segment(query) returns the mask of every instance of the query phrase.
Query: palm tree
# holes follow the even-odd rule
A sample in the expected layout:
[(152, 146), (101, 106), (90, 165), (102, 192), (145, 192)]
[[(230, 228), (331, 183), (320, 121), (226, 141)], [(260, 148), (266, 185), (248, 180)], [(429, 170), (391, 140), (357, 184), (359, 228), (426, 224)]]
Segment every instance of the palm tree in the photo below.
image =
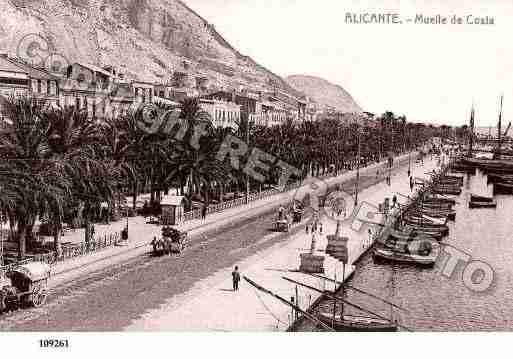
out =
[(17, 225), (17, 237), (19, 244), (19, 259), (24, 259), (26, 252), (27, 239), (33, 239), (32, 232), (35, 222), (39, 216), (46, 212), (61, 213), (65, 197), (68, 192), (68, 182), (61, 175), (64, 164), (52, 158), (52, 151), (48, 142), (50, 125), (47, 117), (43, 116), (45, 109), (43, 105), (29, 98), (23, 97), (18, 99), (11, 98), (4, 103), (3, 108), (4, 114), (12, 123), (8, 128), (0, 133), (0, 157), (3, 161), (2, 171), (10, 174), (3, 181), (3, 187), (8, 189), (8, 202), (4, 198), (3, 203), (10, 203), (7, 208), (11, 223)]

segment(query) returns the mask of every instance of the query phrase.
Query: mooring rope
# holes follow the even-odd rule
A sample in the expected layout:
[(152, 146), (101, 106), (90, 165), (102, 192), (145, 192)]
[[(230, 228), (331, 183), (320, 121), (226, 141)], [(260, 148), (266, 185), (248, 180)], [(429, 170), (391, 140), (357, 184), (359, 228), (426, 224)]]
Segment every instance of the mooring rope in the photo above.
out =
[(263, 306), (270, 315), (280, 323), (285, 325), (288, 326), (289, 324), (284, 322), (271, 311), (267, 305), (266, 305), (261, 296), (255, 288), (253, 288), (253, 290)]

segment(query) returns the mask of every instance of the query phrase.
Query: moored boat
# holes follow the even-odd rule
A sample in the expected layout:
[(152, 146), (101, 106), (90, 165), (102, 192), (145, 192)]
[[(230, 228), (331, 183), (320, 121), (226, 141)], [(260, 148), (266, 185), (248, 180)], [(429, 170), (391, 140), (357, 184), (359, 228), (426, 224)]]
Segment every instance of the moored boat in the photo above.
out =
[(499, 182), (503, 182), (507, 183), (509, 182), (513, 182), (513, 175), (509, 175), (494, 173), (488, 173), (487, 176), (487, 182), (490, 183)]
[(417, 224), (428, 223), (426, 224), (444, 225), (448, 222), (446, 217), (433, 217), (425, 215), (419, 214), (414, 214), (412, 213), (405, 216), (404, 219)]
[(423, 199), (423, 203), (451, 203), (449, 204), (454, 205), (456, 204), (456, 200), (452, 198), (436, 196), (430, 195), (432, 196), (427, 196)]
[(494, 201), (491, 202), (487, 201), (470, 201), (469, 204), (469, 208), (495, 208), (497, 207), (497, 203)]
[(327, 309), (322, 308), (318, 310), (317, 317), (320, 321), (338, 331), (352, 331), (387, 332), (394, 332), (398, 330), (398, 327), (395, 323), (377, 318), (368, 317), (351, 315), (342, 315), (338, 313), (334, 315)]
[(439, 238), (441, 239), (449, 234), (449, 229), (447, 226), (441, 227), (443, 226), (437, 227), (431, 227), (407, 222), (404, 226), (405, 230), (414, 230), (420, 233), (432, 236), (438, 239)]
[(473, 202), (492, 202), (494, 201), (493, 197), (482, 196), (480, 195), (471, 194), (470, 197), (470, 201)]
[(424, 214), (429, 216), (438, 217), (436, 216), (446, 217), (451, 220), (455, 220), (456, 215), (456, 211), (454, 210), (447, 210), (431, 209), (419, 207), (415, 210), (419, 212), (419, 213)]
[(413, 264), (423, 266), (434, 266), (435, 263), (438, 257), (438, 252), (433, 252), (428, 255), (413, 254), (394, 251), (388, 249), (380, 248), (375, 248), (373, 253), (374, 259), (378, 259), (395, 262), (407, 264)]
[(433, 193), (437, 194), (454, 195), (460, 195), (462, 191), (461, 188), (457, 188), (453, 187), (449, 188), (450, 187), (436, 187), (433, 189)]
[(499, 194), (513, 194), (513, 183), (496, 182), (495, 184), (494, 182), (494, 193)]

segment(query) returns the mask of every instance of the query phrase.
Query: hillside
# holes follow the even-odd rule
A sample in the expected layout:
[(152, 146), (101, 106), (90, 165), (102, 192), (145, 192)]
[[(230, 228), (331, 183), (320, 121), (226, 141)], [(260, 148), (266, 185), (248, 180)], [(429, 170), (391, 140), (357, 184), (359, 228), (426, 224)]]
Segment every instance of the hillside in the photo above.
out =
[(223, 88), (244, 86), (259, 89), (278, 87), (290, 93), (297, 93), (284, 80), (237, 51), (216, 31), (214, 27), (179, 0), (5, 0), (0, 2), (0, 52), (6, 52), (15, 57), (18, 45), (23, 36), (33, 33), (42, 36), (48, 43), (52, 51), (64, 56), (68, 62), (85, 62), (101, 66), (114, 66), (129, 76), (144, 81), (167, 82), (175, 70), (204, 75), (209, 79), (211, 88)]
[(286, 77), (286, 80), (291, 86), (307, 95), (321, 105), (333, 107), (342, 112), (363, 112), (362, 108), (357, 104), (349, 93), (340, 86), (331, 83), (321, 78), (311, 76), (297, 75)]

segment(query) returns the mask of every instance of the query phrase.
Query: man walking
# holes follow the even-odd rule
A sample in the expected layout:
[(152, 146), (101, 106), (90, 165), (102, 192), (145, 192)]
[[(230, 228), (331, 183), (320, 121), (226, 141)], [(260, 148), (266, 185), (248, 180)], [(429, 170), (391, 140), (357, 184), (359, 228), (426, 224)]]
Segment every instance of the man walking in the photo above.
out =
[(205, 203), (202, 208), (202, 214), (201, 212), (202, 218), (202, 220), (205, 220), (206, 218), (207, 210), (207, 206)]
[(238, 266), (235, 266), (235, 268), (233, 272), (232, 273), (233, 290), (238, 292), (239, 288), (240, 274), (238, 270)]

